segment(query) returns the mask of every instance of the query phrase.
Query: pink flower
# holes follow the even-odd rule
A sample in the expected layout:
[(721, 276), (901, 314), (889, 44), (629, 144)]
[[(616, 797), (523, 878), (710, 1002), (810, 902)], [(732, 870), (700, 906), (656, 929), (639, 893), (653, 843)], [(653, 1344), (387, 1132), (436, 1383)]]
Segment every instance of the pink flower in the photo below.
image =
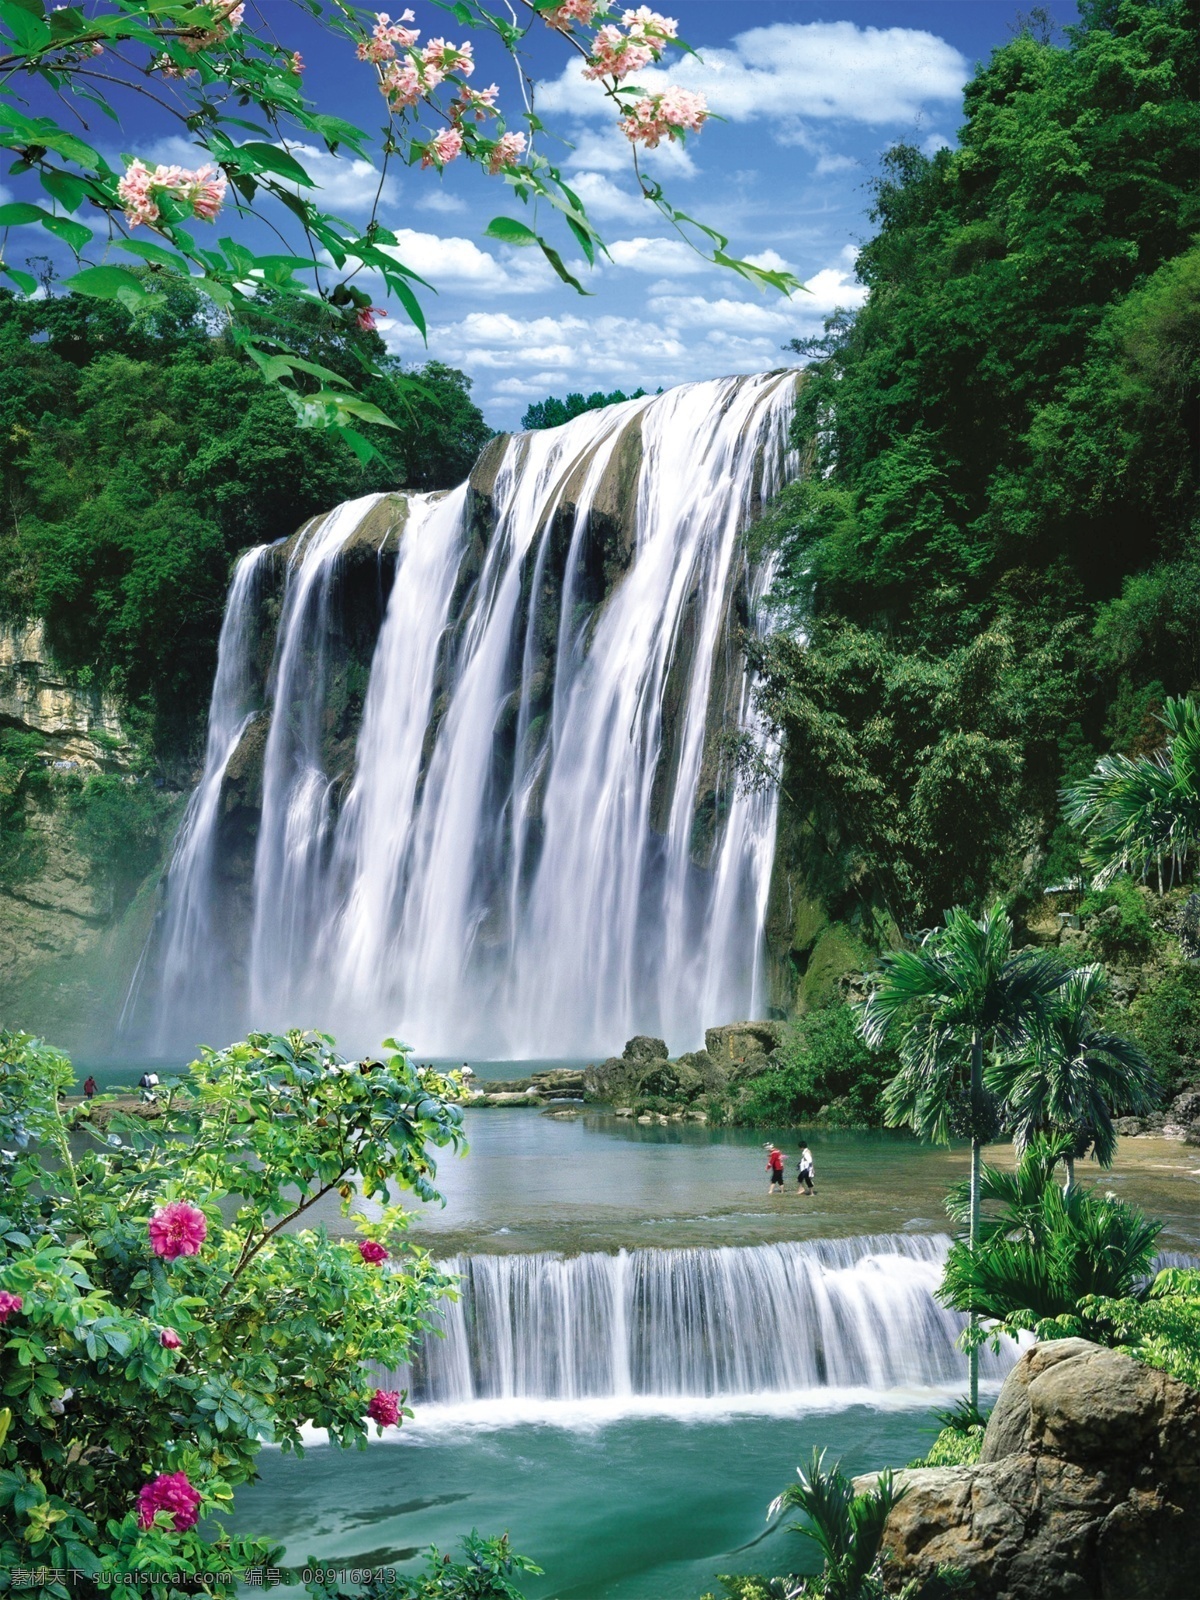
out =
[(565, 31), (572, 21), (585, 25), (590, 25), (600, 5), (600, 0), (563, 0), (562, 4), (542, 12), (543, 19), (552, 27)]
[(426, 45), (422, 57), (426, 71), (426, 78), (429, 82), (431, 71), (437, 74), (435, 82), (439, 82), (447, 75), (453, 73), (469, 76), (474, 71), (473, 47), (469, 40), (459, 47), (441, 38), (435, 38)]
[(376, 1389), (367, 1409), (368, 1416), (382, 1427), (400, 1425), (400, 1393)]
[(172, 1328), (167, 1327), (160, 1330), (159, 1343), (163, 1348), (172, 1350), (179, 1349), (183, 1343), (177, 1331)]
[(153, 1526), (157, 1512), (166, 1511), (172, 1514), (175, 1532), (182, 1532), (194, 1526), (198, 1520), (202, 1497), (183, 1472), (159, 1475), (139, 1491), (137, 1502), (137, 1518), (139, 1527), (145, 1531)]
[(628, 38), (616, 27), (609, 25), (599, 29), (593, 42), (593, 51), (582, 71), (583, 77), (594, 80), (607, 76), (619, 81), (644, 67), (662, 52), (652, 41)]
[(150, 1241), (155, 1254), (169, 1261), (181, 1256), (198, 1254), (207, 1234), (207, 1220), (200, 1210), (186, 1202), (175, 1201), (169, 1203), (153, 1214), (149, 1222)]
[(191, 207), (193, 214), (202, 220), (211, 221), (217, 216), (227, 191), (227, 180), (224, 173), (208, 164), (194, 171), (176, 166), (156, 166), (152, 173), (141, 160), (134, 160), (118, 183), (117, 191), (130, 226), (157, 222), (161, 215), (157, 197), (164, 195)]
[(674, 140), (687, 131), (699, 131), (709, 115), (705, 98), (702, 94), (673, 86), (662, 93), (636, 101), (619, 124), (629, 141), (643, 143), (650, 148), (656, 147), (664, 136)]
[[(375, 331), (377, 318), (387, 314), (384, 308), (369, 306), (358, 308), (355, 317), (356, 325), (362, 331), (368, 332)], [(379, 1259), (386, 1259), (388, 1254), (385, 1249)], [(363, 1248), (369, 1241), (363, 1241), (360, 1245), (360, 1252)], [(379, 1245), (375, 1249), (383, 1249)]]
[[(360, 1240), (358, 1244), (359, 1253), (364, 1263), (375, 1265), (389, 1258), (389, 1252), (380, 1244), (372, 1240)], [(369, 308), (370, 312), (375, 312), (377, 308)], [(360, 317), (364, 314), (360, 312)]]
[(449, 128), (437, 135), (427, 146), (421, 162), (422, 167), (428, 167), (436, 164), (439, 168), (456, 158), (461, 153), (463, 145), (462, 135), (457, 128)]
[(677, 21), (652, 11), (644, 5), (634, 10), (626, 10), (622, 16), (622, 23), (632, 38), (643, 41), (676, 39), (678, 28)]
[(521, 156), (526, 148), (526, 136), (518, 131), (502, 135), (490, 151), (488, 159), (488, 169), (491, 175), (497, 175), (504, 168), (518, 164)]
[(289, 69), (291, 73), (298, 76), (303, 73), (305, 66), (301, 53), (297, 51), (291, 53), (289, 64)]
[(210, 30), (197, 30), (183, 41), (188, 51), (194, 54), (212, 45), (223, 42), (230, 32), (239, 28), (243, 20), (245, 7), (241, 2), (228, 10), (228, 0), (197, 0), (198, 4), (206, 7), (216, 14), (214, 25)]
[(6, 1291), (0, 1291), (0, 1327), (6, 1323), (10, 1315), (21, 1311), (23, 1304), (22, 1296)]
[(492, 84), (486, 88), (477, 90), (464, 86), (457, 100), (451, 104), (450, 113), (455, 120), (460, 121), (464, 115), (474, 114), (475, 120), (482, 123), (488, 115), (494, 115), (495, 102), (499, 93), (498, 85)]
[(410, 61), (402, 66), (393, 64), (384, 71), (381, 77), (380, 88), (388, 103), (389, 109), (396, 110), (415, 105), (422, 95), (422, 84), (417, 69)]

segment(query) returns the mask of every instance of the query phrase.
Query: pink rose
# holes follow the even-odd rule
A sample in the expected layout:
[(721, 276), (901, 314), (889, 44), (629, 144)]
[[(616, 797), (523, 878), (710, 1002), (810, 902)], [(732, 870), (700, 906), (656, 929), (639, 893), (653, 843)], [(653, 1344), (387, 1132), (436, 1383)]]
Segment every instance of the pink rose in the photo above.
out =
[(364, 1263), (373, 1265), (389, 1259), (389, 1253), (383, 1246), (372, 1240), (363, 1240), (358, 1242), (359, 1253)]
[(194, 1526), (198, 1520), (202, 1496), (191, 1484), (185, 1473), (178, 1472), (159, 1475), (140, 1490), (137, 1501), (137, 1518), (140, 1529), (146, 1530), (152, 1527), (157, 1513), (164, 1510), (172, 1514), (175, 1532), (182, 1532)]
[(186, 1202), (173, 1200), (152, 1215), (149, 1224), (149, 1236), (155, 1255), (172, 1261), (180, 1256), (198, 1254), (207, 1234), (207, 1222), (203, 1213), (196, 1207)]
[(21, 1311), (23, 1304), (22, 1296), (5, 1291), (0, 1291), (0, 1327), (6, 1323), (10, 1315)]
[(182, 1343), (180, 1335), (172, 1328), (167, 1327), (161, 1330), (159, 1336), (160, 1345), (166, 1349), (175, 1350), (180, 1348)]
[(368, 1406), (367, 1415), (382, 1427), (400, 1425), (400, 1393), (376, 1389)]

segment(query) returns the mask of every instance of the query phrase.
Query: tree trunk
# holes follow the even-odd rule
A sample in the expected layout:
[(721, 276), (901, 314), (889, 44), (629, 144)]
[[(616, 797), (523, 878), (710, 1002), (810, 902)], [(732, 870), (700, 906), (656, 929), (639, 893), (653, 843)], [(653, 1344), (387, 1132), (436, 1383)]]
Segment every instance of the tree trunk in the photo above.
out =
[[(980, 1212), (981, 1164), (982, 1145), (978, 1135), (981, 1120), (983, 1091), (982, 1060), (982, 1039), (977, 1029), (972, 1036), (971, 1067), (972, 1142), (971, 1157), (970, 1190), (969, 1245), (973, 1258), (978, 1246)], [(969, 1401), (973, 1410), (978, 1410), (979, 1378), (979, 1363), (978, 1350), (973, 1338), (969, 1354)], [(970, 1329), (973, 1337), (978, 1326), (978, 1314), (973, 1310), (970, 1314)]]
[(1066, 1178), (1066, 1182), (1064, 1185), (1064, 1194), (1069, 1194), (1075, 1185), (1075, 1159), (1073, 1153), (1068, 1153), (1065, 1158)]

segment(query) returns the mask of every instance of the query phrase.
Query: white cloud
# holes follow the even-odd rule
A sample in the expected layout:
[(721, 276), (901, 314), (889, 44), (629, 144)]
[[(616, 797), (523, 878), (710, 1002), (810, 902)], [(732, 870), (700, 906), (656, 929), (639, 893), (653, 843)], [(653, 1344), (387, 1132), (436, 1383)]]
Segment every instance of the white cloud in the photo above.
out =
[[(839, 119), (875, 125), (911, 122), (926, 105), (957, 102), (969, 74), (967, 61), (954, 47), (932, 33), (919, 29), (859, 27), (849, 21), (801, 23), (783, 22), (749, 30), (733, 38), (732, 48), (705, 50), (702, 58), (686, 57), (667, 68), (638, 73), (638, 82), (655, 91), (669, 82), (704, 91), (713, 110), (737, 122), (765, 117)], [(583, 79), (578, 66), (570, 64), (557, 79), (538, 86), (538, 111), (596, 117), (611, 114), (611, 106), (596, 86)]]
[(921, 149), (925, 155), (932, 158), (940, 149), (950, 148), (953, 142), (940, 133), (932, 133), (922, 142)]
[(440, 214), (450, 214), (466, 212), (468, 208), (463, 200), (447, 192), (443, 187), (429, 188), (416, 202), (416, 208)]
[(620, 267), (655, 276), (687, 274), (711, 271), (711, 264), (681, 240), (646, 237), (608, 240), (608, 251), (614, 263)]
[(743, 259), (749, 264), (770, 271), (795, 271), (793, 265), (772, 248), (769, 247), (761, 251), (745, 255)]
[[(380, 186), (380, 171), (369, 161), (349, 155), (332, 155), (322, 148), (293, 143), (289, 149), (314, 181), (316, 191), (296, 186), (298, 192), (314, 197), (321, 208), (336, 213), (357, 213), (369, 211)], [(399, 195), (399, 184), (390, 171), (383, 179), (381, 204), (386, 207), (396, 205)]]
[(625, 222), (643, 222), (653, 214), (649, 203), (641, 194), (623, 189), (599, 172), (581, 172), (572, 177), (571, 186), (583, 202), (588, 214), (598, 220), (617, 220)]
[(507, 250), (497, 257), (470, 239), (402, 228), (394, 230), (397, 241), (396, 247), (381, 247), (438, 289), (467, 291), (473, 294), (520, 294), (544, 292), (558, 281), (539, 251)]

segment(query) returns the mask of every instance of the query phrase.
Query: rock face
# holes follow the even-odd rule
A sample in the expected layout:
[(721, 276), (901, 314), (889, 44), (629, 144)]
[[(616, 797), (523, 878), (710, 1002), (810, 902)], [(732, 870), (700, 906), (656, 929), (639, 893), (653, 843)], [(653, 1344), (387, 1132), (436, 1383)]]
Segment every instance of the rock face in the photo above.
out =
[(974, 1467), (916, 1469), (897, 1475), (908, 1491), (889, 1516), (884, 1537), (890, 1588), (933, 1579), (939, 1567), (957, 1568), (971, 1580), (977, 1600), (1189, 1600), (1200, 1591), (1200, 1392), (1111, 1349), (1073, 1339), (1036, 1345), (1022, 1357), (1008, 1377), (987, 1428), (980, 1462)]

